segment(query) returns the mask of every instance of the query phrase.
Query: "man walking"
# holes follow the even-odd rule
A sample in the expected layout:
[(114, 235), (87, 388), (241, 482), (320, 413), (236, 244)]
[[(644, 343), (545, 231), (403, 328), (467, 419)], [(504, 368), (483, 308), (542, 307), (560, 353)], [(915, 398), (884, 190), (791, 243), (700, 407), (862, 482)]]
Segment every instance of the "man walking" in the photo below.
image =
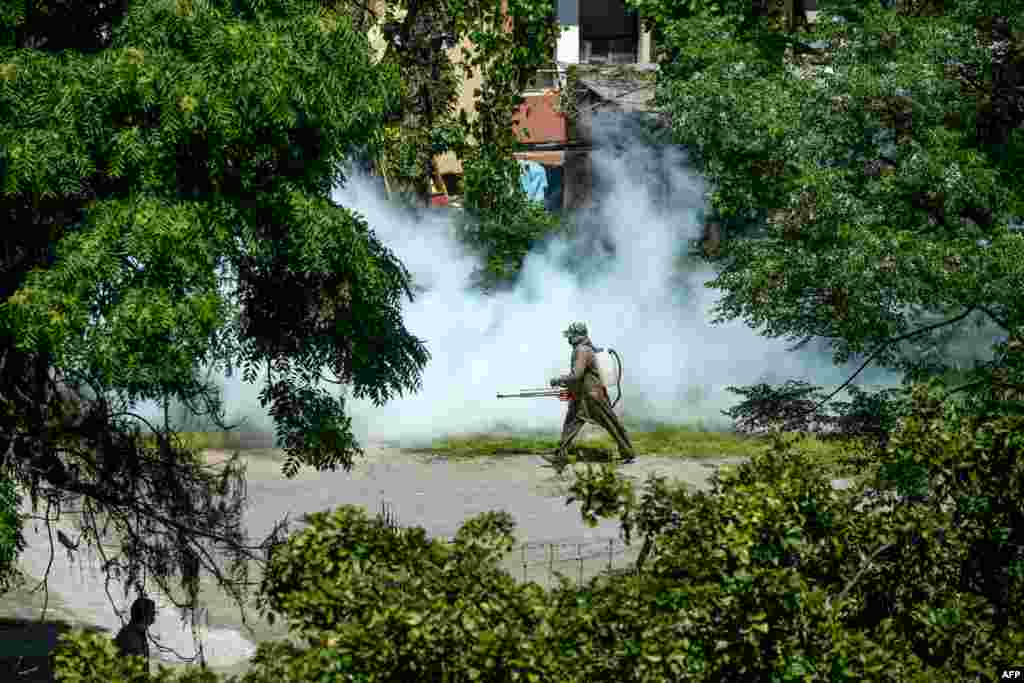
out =
[(563, 333), (573, 349), (570, 362), (570, 374), (554, 378), (550, 382), (552, 387), (561, 386), (566, 387), (572, 395), (564, 422), (560, 444), (554, 458), (548, 461), (557, 467), (563, 467), (568, 460), (567, 450), (582, 428), (588, 422), (599, 425), (609, 433), (616, 442), (622, 462), (629, 463), (635, 461), (635, 452), (622, 423), (614, 413), (596, 356), (601, 349), (596, 349), (589, 338), (585, 323), (572, 323)]

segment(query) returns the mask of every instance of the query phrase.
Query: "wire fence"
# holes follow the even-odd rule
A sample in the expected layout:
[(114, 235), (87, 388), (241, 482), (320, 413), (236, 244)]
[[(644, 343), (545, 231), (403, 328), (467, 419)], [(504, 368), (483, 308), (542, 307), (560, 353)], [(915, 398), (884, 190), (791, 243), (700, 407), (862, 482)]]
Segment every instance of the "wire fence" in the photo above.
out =
[[(596, 575), (606, 572), (629, 571), (633, 570), (633, 562), (639, 553), (639, 542), (631, 546), (618, 539), (602, 539), (594, 541), (574, 542), (528, 542), (515, 545), (501, 565), (523, 583), (531, 581), (550, 587), (557, 585), (557, 574), (573, 578), (580, 584)], [(387, 528), (397, 531), (402, 528), (392, 505), (382, 501), (378, 518)], [(436, 539), (445, 543), (453, 543), (452, 538)], [(534, 578), (541, 574), (541, 581)]]

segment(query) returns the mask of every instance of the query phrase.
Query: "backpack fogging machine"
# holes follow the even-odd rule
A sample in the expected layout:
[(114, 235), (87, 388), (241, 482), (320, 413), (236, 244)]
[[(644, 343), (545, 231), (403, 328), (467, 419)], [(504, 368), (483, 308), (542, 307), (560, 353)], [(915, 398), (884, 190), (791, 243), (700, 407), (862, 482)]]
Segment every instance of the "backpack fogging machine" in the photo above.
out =
[[(566, 402), (574, 400), (574, 396), (568, 389), (562, 388), (538, 388), (534, 389), (527, 389), (514, 393), (504, 394), (500, 393), (496, 394), (498, 399), (509, 398), (537, 398), (541, 397), (550, 398), (557, 398), (561, 401)], [(616, 380), (617, 394), (616, 398), (611, 404), (613, 409), (621, 398), (621, 382), (623, 373), (621, 359), (618, 353), (613, 349), (606, 350), (615, 358), (618, 370)], [(603, 349), (596, 349), (599, 353)]]

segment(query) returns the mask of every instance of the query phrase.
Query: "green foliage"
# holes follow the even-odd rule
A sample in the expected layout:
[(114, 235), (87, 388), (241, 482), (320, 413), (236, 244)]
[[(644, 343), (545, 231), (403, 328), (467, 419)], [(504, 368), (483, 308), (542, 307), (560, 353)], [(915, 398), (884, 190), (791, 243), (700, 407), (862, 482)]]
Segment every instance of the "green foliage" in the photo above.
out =
[(736, 430), (742, 434), (761, 434), (775, 430), (813, 434), (823, 441), (854, 440), (865, 441), (884, 446), (905, 406), (905, 393), (897, 389), (888, 389), (875, 392), (866, 392), (855, 386), (849, 386), (850, 400), (827, 403), (831, 396), (826, 396), (819, 388), (802, 381), (789, 380), (780, 386), (774, 387), (764, 383), (748, 387), (728, 387), (728, 391), (744, 397), (738, 404), (722, 412), (734, 420)]
[(300, 465), (347, 468), (360, 453), (343, 401), (323, 389), (322, 379), (346, 383), (354, 396), (379, 403), (416, 388), (429, 353), (401, 322), (402, 299), (412, 296), (408, 272), (358, 215), (330, 200), (348, 154), (379, 136), (401, 93), (397, 67), (375, 64), (360, 13), (310, 0), (241, 2), (143, 0), (113, 3), (0, 3), (0, 222), (0, 428), (6, 437), (0, 459), (33, 502), (74, 499), (85, 510), (83, 540), (93, 545), (107, 513), (121, 552), (108, 551), (106, 567), (127, 592), (145, 576), (180, 605), (195, 607), (201, 570), (212, 573), (222, 589), (242, 604), (248, 564), (263, 551), (247, 541), (240, 522), (245, 500), (243, 470), (236, 461), (215, 475), (166, 425), (148, 425), (157, 436), (147, 444), (140, 433), (139, 401), (172, 402), (223, 427), (219, 394), (200, 371), (242, 372), (246, 381), (263, 383), (262, 401), (277, 421), (277, 436), (286, 449), (285, 474), (294, 474)]
[(55, 679), (60, 683), (94, 683), (98, 681), (107, 681), (111, 683), (219, 683), (223, 678), (207, 670), (192, 668), (182, 671), (176, 671), (163, 665), (157, 665), (151, 674), (143, 657), (119, 658), (112, 640), (107, 634), (84, 631), (73, 631), (62, 635), (60, 644), (54, 654), (55, 668)]
[(367, 681), (433, 680), (525, 680), (528, 673), (537, 669), (522, 646), (529, 640), (542, 615), (538, 586), (521, 586), (495, 565), (512, 544), (512, 519), (505, 513), (488, 513), (465, 523), (450, 546), (427, 538), (422, 529), (389, 530), (381, 521), (368, 519), (360, 509), (346, 505), (331, 512), (308, 515), (306, 529), (275, 550), (263, 582), (264, 608), (269, 614), (282, 615), (312, 643), (326, 643), (329, 653), (328, 661), (298, 650), (262, 649), (255, 661), (257, 671), (265, 662), (284, 674), (283, 680), (297, 680), (294, 671), (318, 661), (317, 675), (345, 661), (349, 670), (361, 672)]
[[(877, 449), (868, 469), (877, 477), (839, 491), (797, 438), (780, 437), (748, 463), (719, 470), (708, 492), (692, 493), (650, 477), (640, 495), (611, 468), (585, 471), (571, 487), (585, 518), (620, 517), (625, 535), (644, 538), (642, 571), (599, 576), (580, 587), (565, 579), (553, 590), (517, 583), (496, 565), (514, 539), (512, 519), (505, 513), (488, 513), (467, 521), (450, 544), (427, 538), (422, 529), (393, 529), (352, 506), (307, 516), (305, 528), (274, 549), (261, 589), (261, 610), (287, 620), (295, 637), (290, 642), (263, 643), (243, 680), (252, 683), (320, 680), (385, 681), (655, 681), (801, 680), (876, 681), (988, 680), (1024, 646), (1022, 623), (1021, 521), (1020, 417), (966, 415), (942, 399), (936, 387), (919, 387), (886, 448)], [(898, 458), (928, 469), (928, 497), (917, 502), (888, 496), (881, 470)], [(60, 660), (72, 670), (88, 655), (108, 681), (161, 680), (116, 674), (106, 645), (75, 637), (81, 655)]]
[[(475, 176), (501, 185), (490, 188), (502, 194), (515, 186), (506, 176), (514, 162), (515, 128), (522, 124), (512, 118), (522, 100), (521, 94), (540, 66), (549, 66), (558, 30), (550, 0), (436, 0), (432, 2), (398, 2), (387, 5), (382, 29), (389, 44), (384, 63), (396, 66), (402, 75), (400, 97), (388, 114), (398, 123), (393, 135), (378, 143), (378, 152), (385, 152), (380, 164), (399, 187), (413, 187), (424, 203), (428, 200), (434, 167), (433, 156), (449, 151), (457, 153), (467, 166), (482, 165)], [(459, 66), (467, 79), (474, 69), (481, 71), (482, 88), (474, 94), (477, 106), (473, 120), (454, 112), (460, 84)], [(466, 206), (488, 213), (497, 208), (472, 185), (466, 192)], [(444, 48), (460, 46), (458, 65)], [(504, 220), (500, 210), (494, 220)]]
[[(163, 3), (137, 3), (116, 32), (111, 46), (97, 58), (68, 55), (62, 64), (26, 49), (6, 49), (17, 77), (3, 86), (4, 121), (19, 121), (4, 177), (10, 203), (32, 195), (59, 195), (82, 184), (95, 168), (106, 181), (97, 197), (78, 196), (83, 219), (60, 226), (67, 231), (47, 269), (31, 275), (3, 307), (23, 349), (51, 348), (56, 364), (123, 388), (127, 399), (156, 398), (181, 389), (199, 363), (240, 361), (251, 366), (292, 356), (298, 373), (308, 375), (326, 364), (353, 383), (357, 395), (380, 401), (417, 385), (412, 378), (427, 358), (421, 344), (401, 327), (397, 313), (401, 295), (408, 293), (408, 274), (359, 217), (325, 199), (345, 152), (379, 126), (394, 72), (373, 68), (365, 38), (352, 31), (346, 18), (294, 2), (278, 8), (280, 15), (249, 21), (210, 4), (177, 11)], [(302, 378), (283, 370), (281, 390), (271, 399), (290, 408), (315, 399)], [(323, 423), (321, 430), (336, 436), (343, 462), (352, 456), (354, 442), (341, 423)], [(243, 310), (231, 309), (218, 267), (227, 270)], [(240, 314), (242, 325), (231, 345), (213, 341)]]
[[(817, 24), (809, 30), (788, 34), (751, 3), (692, 3), (658, 0), (633, 1), (652, 23), (665, 51), (657, 86), (657, 106), (670, 122), (675, 141), (687, 145), (713, 189), (710, 202), (726, 238), (717, 255), (712, 255), (719, 276), (707, 284), (723, 293), (716, 310), (718, 320), (741, 319), (770, 337), (785, 337), (799, 346), (818, 338), (828, 343), (838, 364), (857, 358), (903, 373), (908, 382), (956, 372), (965, 375), (964, 390), (973, 394), (1023, 383), (1002, 361), (984, 359), (1022, 325), (1021, 303), (1012, 293), (1020, 279), (1024, 241), (1016, 223), (1022, 215), (1020, 125), (1023, 16), (1019, 5), (996, 0), (948, 5), (902, 2), (889, 11), (873, 0), (840, 0), (821, 4)], [(884, 441), (904, 400), (891, 393), (854, 395), (854, 404), (833, 414), (811, 413), (821, 393), (808, 387), (749, 387), (737, 415), (747, 420), (827, 427)]]
[[(722, 650), (742, 663), (776, 661), (775, 680), (797, 680), (800, 670), (838, 680), (991, 677), (984, 648), (1013, 653), (1020, 622), (1020, 511), (1007, 492), (1019, 490), (1015, 427), (1021, 413), (1021, 303), (1013, 293), (1022, 277), (1020, 162), (1022, 19), (1020, 4), (989, 1), (949, 4), (900, 2), (892, 12), (866, 0), (820, 2), (817, 26), (807, 33), (785, 34), (749, 6), (646, 1), (637, 3), (662, 37), (666, 55), (658, 79), (658, 107), (670, 119), (675, 140), (688, 146), (713, 187), (712, 204), (727, 237), (716, 258), (719, 320), (741, 319), (767, 334), (803, 344), (815, 339), (827, 340), (838, 364), (856, 358), (904, 373), (906, 389), (873, 394), (851, 389), (851, 400), (824, 412), (825, 392), (807, 383), (733, 388), (744, 400), (728, 413), (742, 432), (781, 429), (821, 432), (848, 442), (850, 458), (870, 480), (841, 493), (829, 491), (808, 472), (785, 471), (801, 459), (756, 458), (749, 470), (760, 475), (741, 482), (724, 475), (722, 496), (690, 497), (675, 541), (658, 543), (650, 571), (687, 580), (693, 592), (731, 575), (743, 610), (735, 612), (734, 633), (741, 634), (746, 615), (765, 610), (773, 649), (735, 638)], [(959, 384), (945, 391), (912, 383), (955, 374)], [(774, 632), (777, 623), (798, 626), (792, 632)]]
[(477, 16), (477, 4), (440, 0), (435, 2), (395, 2), (385, 4), (381, 27), (388, 46), (382, 64), (395, 69), (402, 75), (398, 96), (389, 110), (389, 120), (396, 124), (377, 145), (378, 168), (397, 189), (411, 189), (423, 204), (428, 204), (434, 175), (433, 156), (462, 146), (462, 134), (454, 110), (460, 83), (457, 68), (444, 48), (456, 45)]
[(475, 285), (487, 292), (505, 286), (514, 280), (527, 253), (545, 238), (559, 230), (559, 219), (527, 199), (521, 188), (521, 170), (513, 155), (518, 143), (515, 131), (529, 123), (517, 119), (517, 111), (523, 100), (522, 93), (539, 68), (549, 66), (558, 30), (550, 0), (510, 0), (486, 8), (479, 23), (469, 35), (473, 43), (469, 63), (482, 71), (482, 86), (477, 94), (475, 118), (461, 120), (474, 146), (462, 152), (465, 211), (459, 229), (460, 238), (480, 255), (484, 264), (477, 272)]
[(21, 530), (23, 522), (20, 513), (20, 507), (21, 499), (17, 492), (14, 480), (5, 472), (0, 471), (0, 593), (6, 592), (16, 580), (18, 575), (16, 563), (19, 554), (25, 547), (25, 541)]
[(465, 212), (461, 215), (457, 230), (460, 241), (476, 252), (483, 263), (474, 274), (474, 285), (484, 291), (493, 291), (513, 284), (527, 254), (545, 240), (564, 231), (559, 217), (547, 211), (542, 204), (530, 201), (521, 188), (520, 169), (516, 160), (510, 156), (502, 156), (492, 148), (480, 147), (469, 154), (464, 161), (465, 172), (463, 177)]
[(943, 400), (943, 394), (937, 386), (921, 386), (914, 393), (914, 413), (905, 421), (882, 461), (883, 475), (903, 474), (903, 480), (924, 489), (930, 505), (938, 509), (944, 504), (955, 506), (954, 520), (970, 551), (969, 566), (964, 575), (965, 583), (986, 596), (999, 612), (1019, 616), (1024, 584), (1020, 571), (1024, 557), (1024, 504), (1016, 493), (1024, 483), (1024, 471), (1020, 463), (1022, 418), (1014, 414), (980, 414)]
[[(649, 561), (650, 578), (668, 583), (659, 599), (685, 610), (686, 622), (716, 645), (711, 661), (717, 672), (706, 680), (726, 680), (740, 674), (794, 681), (799, 662), (806, 672), (824, 676), (846, 671), (838, 680), (925, 680), (941, 672), (959, 679), (988, 657), (968, 635), (973, 627), (992, 648), (1011, 653), (1021, 636), (1005, 631), (1006, 623), (1019, 623), (1019, 583), (1002, 583), (1004, 593), (985, 596), (961, 583), (972, 574), (971, 557), (985, 533), (970, 532), (940, 505), (948, 497), (929, 497), (929, 505), (873, 502), (858, 488), (837, 492), (804, 455), (781, 440), (775, 450), (754, 457), (752, 463), (721, 472), (709, 494), (653, 494), (651, 500), (671, 501), (672, 514), (646, 513), (660, 531)], [(915, 458), (931, 458), (945, 449), (921, 440), (916, 424), (930, 409), (918, 400), (912, 418), (902, 424), (891, 449), (912, 449)], [(606, 477), (591, 481), (583, 510), (603, 493), (605, 515), (620, 506), (606, 503), (624, 496), (613, 491), (629, 484)], [(1016, 476), (1000, 478), (979, 473), (976, 484), (986, 489), (1015, 490)], [(955, 423), (930, 421), (936, 439), (949, 439)], [(977, 529), (1006, 529), (1003, 517), (978, 520)], [(950, 472), (949, 462), (959, 460), (953, 449), (935, 471)], [(999, 538), (1011, 538), (1015, 532), (1004, 531)], [(1003, 467), (1016, 459), (1008, 454)]]

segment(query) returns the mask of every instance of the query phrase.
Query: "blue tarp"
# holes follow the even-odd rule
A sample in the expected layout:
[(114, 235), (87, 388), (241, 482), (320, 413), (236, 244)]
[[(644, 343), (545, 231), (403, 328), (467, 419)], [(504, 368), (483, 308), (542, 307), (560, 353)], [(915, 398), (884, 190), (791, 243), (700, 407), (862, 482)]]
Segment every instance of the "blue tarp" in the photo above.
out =
[(529, 161), (520, 161), (521, 175), (521, 185), (528, 198), (533, 201), (544, 202), (547, 188), (547, 175), (543, 166), (537, 162)]

